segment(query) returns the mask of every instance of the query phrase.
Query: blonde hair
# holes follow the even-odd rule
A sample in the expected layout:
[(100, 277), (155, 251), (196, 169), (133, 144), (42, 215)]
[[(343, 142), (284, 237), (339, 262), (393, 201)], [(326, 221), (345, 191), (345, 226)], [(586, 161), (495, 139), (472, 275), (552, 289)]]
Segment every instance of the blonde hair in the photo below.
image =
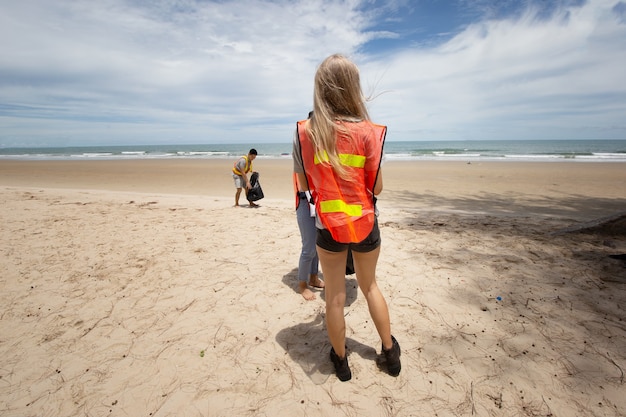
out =
[(305, 125), (306, 131), (313, 144), (317, 156), (322, 161), (327, 159), (337, 174), (343, 178), (347, 178), (347, 171), (340, 162), (336, 148), (336, 139), (338, 134), (349, 134), (348, 130), (341, 124), (336, 122), (345, 119), (370, 120), (365, 104), (366, 101), (361, 90), (359, 71), (356, 65), (343, 55), (335, 54), (328, 57), (320, 64), (315, 75), (314, 85), (313, 116)]

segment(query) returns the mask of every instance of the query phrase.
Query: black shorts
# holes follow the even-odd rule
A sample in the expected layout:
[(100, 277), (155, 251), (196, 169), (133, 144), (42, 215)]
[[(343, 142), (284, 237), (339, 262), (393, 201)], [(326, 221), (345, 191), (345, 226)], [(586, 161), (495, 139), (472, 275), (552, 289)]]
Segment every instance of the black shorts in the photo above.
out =
[(325, 229), (317, 229), (316, 244), (321, 248), (331, 252), (341, 252), (346, 250), (349, 248), (355, 252), (361, 252), (363, 253), (370, 252), (379, 247), (381, 243), (381, 239), (377, 219), (376, 217), (373, 228), (369, 235), (362, 241), (358, 243), (340, 243), (334, 240), (330, 232)]

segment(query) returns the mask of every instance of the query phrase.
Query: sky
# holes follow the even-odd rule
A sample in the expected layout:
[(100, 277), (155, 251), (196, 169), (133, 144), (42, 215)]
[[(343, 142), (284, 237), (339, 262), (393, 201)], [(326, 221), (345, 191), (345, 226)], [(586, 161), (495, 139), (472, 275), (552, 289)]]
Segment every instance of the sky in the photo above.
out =
[(313, 78), (318, 65), (330, 54), (343, 53), (358, 65), (372, 120), (388, 126), (388, 140), (626, 139), (626, 1), (606, 0), (276, 0), (272, 1), (230, 0), (0, 0), (0, 147), (22, 147), (158, 144), (233, 143), (279, 143), (292, 141), (296, 121), (304, 118), (312, 108)]

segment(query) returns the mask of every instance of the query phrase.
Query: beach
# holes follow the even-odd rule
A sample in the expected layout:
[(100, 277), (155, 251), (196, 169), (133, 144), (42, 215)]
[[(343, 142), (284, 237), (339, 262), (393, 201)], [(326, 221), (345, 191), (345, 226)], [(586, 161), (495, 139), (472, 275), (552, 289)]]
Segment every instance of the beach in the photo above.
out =
[(382, 246), (376, 278), (389, 306), (392, 331), (402, 347), (402, 373), (395, 379), (377, 367), (381, 344), (354, 276), (347, 276), (346, 331), (352, 381), (341, 383), (333, 373), (324, 321), (324, 291), (315, 290), (318, 299), (307, 302), (295, 291), (300, 242), (293, 201), (292, 162), (289, 158), (255, 159), (265, 197), (258, 208), (233, 207), (235, 190), (230, 172), (233, 159), (54, 161), (0, 160), (1, 225), (0, 416), (18, 416), (625, 416), (626, 320), (626, 244), (626, 163), (596, 162), (522, 162), (394, 161), (383, 164), (384, 189), (378, 201)]

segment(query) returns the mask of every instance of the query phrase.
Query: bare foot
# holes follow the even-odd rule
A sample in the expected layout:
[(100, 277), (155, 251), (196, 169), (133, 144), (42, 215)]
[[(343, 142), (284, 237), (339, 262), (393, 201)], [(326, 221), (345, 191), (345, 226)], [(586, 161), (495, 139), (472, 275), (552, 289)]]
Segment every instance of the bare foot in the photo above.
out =
[(249, 202), (250, 206), (253, 207), (259, 207), (259, 205), (254, 203), (255, 202)]
[(306, 282), (300, 281), (298, 285), (298, 292), (302, 295), (304, 299), (308, 301), (313, 300), (317, 297), (316, 296), (308, 287)]
[(309, 284), (311, 286), (317, 288), (323, 288), (326, 286), (325, 285), (324, 281), (320, 279), (317, 275), (318, 274), (312, 275), (314, 274), (310, 275)]

